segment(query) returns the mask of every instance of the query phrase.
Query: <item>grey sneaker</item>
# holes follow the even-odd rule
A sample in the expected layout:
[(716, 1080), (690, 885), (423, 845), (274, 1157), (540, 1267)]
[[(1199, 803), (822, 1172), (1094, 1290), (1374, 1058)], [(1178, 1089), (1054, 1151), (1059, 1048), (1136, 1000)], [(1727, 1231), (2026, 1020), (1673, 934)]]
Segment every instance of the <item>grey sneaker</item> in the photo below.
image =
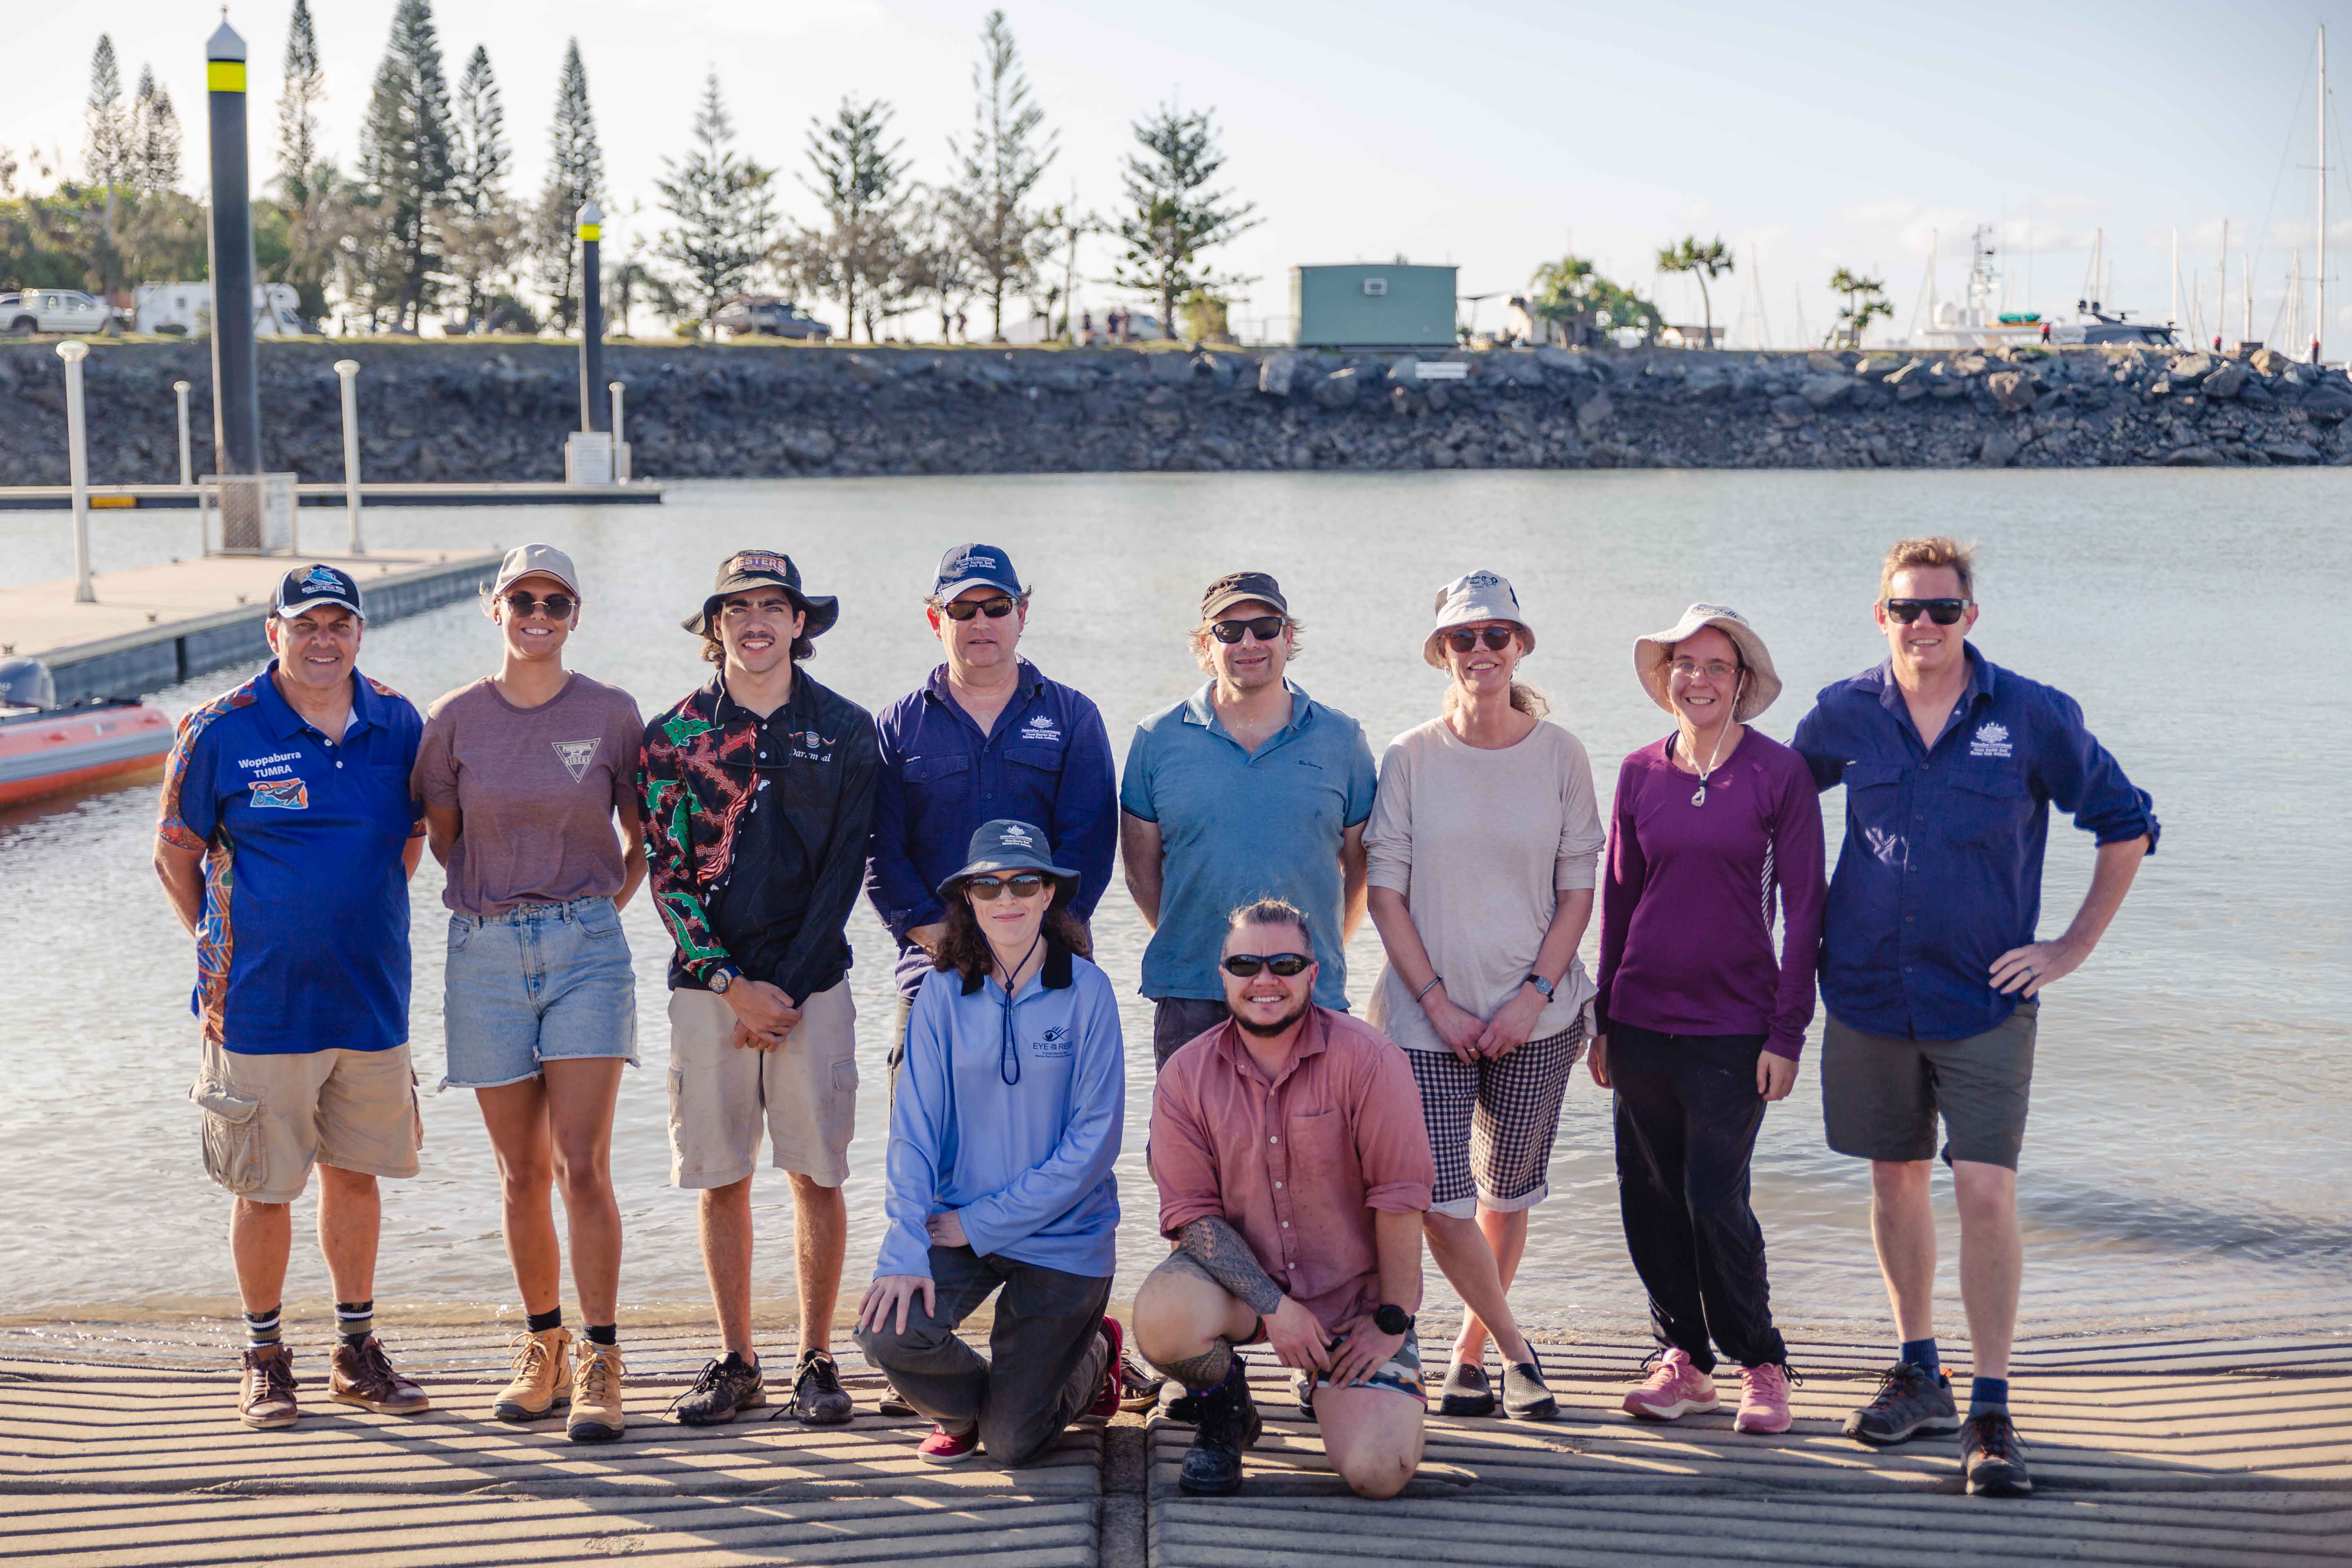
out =
[(761, 1406), (766, 1404), (761, 1369), (756, 1363), (747, 1363), (739, 1352), (730, 1352), (724, 1359), (707, 1362), (693, 1385), (675, 1400), (670, 1408), (678, 1423), (696, 1426), (730, 1423), (740, 1411)]
[(803, 1352), (793, 1384), (793, 1413), (806, 1425), (825, 1426), (847, 1424), (854, 1413), (854, 1401), (840, 1383), (834, 1358), (825, 1351), (812, 1349)]
[(1844, 1436), (1869, 1444), (1882, 1446), (1900, 1443), (1922, 1433), (1950, 1434), (1961, 1427), (1948, 1373), (1935, 1373), (1908, 1363), (1896, 1364), (1882, 1373), (1878, 1390), (1868, 1405), (1850, 1414), (1843, 1426)]
[(1496, 1400), (1482, 1364), (1455, 1362), (1450, 1367), (1441, 1388), (1440, 1414), (1448, 1417), (1469, 1418), (1491, 1416), (1496, 1411)]
[(1961, 1448), (1968, 1494), (1998, 1497), (2021, 1497), (2032, 1494), (2032, 1483), (2025, 1463), (2024, 1447), (2007, 1411), (1990, 1411), (1968, 1417), (1962, 1433)]
[(1506, 1415), (1512, 1419), (1538, 1422), (1558, 1419), (1559, 1410), (1556, 1399), (1545, 1383), (1539, 1361), (1522, 1363), (1506, 1363), (1503, 1381), (1503, 1405)]

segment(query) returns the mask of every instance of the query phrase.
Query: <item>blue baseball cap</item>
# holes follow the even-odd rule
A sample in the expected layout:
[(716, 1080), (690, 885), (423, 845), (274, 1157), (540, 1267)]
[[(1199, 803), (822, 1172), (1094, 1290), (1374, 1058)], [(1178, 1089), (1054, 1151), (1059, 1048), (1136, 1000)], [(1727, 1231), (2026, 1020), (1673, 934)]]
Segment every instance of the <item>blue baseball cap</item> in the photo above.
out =
[(281, 579), (273, 596), (272, 611), (278, 618), (294, 619), (320, 604), (335, 605), (349, 610), (362, 621), (367, 619), (358, 584), (349, 574), (320, 563), (290, 570)]
[(933, 596), (945, 602), (975, 586), (992, 586), (1020, 599), (1025, 593), (1007, 552), (994, 545), (970, 543), (951, 548), (942, 556), (935, 577)]

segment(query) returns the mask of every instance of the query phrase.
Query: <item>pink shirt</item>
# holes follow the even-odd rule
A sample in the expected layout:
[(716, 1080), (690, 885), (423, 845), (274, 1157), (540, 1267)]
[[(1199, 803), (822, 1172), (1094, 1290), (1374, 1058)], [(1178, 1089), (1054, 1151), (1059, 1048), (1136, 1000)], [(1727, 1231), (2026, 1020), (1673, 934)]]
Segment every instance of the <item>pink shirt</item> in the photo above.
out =
[(1418, 1089), (1402, 1050), (1383, 1035), (1345, 1014), (1318, 1006), (1311, 1011), (1287, 1066), (1269, 1082), (1230, 1021), (1190, 1042), (1171, 1056), (1157, 1079), (1147, 1161), (1161, 1194), (1160, 1230), (1170, 1239), (1192, 1220), (1215, 1215), (1234, 1225), (1275, 1282), (1330, 1327), (1379, 1307), (1381, 1295), (1373, 1213), (1427, 1211), (1435, 1176)]

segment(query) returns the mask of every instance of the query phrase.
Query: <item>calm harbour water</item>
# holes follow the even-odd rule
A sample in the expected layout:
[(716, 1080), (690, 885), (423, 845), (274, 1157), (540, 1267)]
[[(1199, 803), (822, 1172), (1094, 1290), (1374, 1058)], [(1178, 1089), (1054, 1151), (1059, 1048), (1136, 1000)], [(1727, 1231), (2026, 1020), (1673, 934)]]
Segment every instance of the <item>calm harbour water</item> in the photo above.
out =
[[(1701, 596), (1738, 605), (1769, 638), (1788, 689), (1760, 728), (1785, 740), (1817, 688), (1881, 656), (1868, 610), (1879, 552), (1900, 534), (1948, 531), (1981, 541), (1979, 646), (1998, 661), (2064, 688), (2157, 805), (2167, 836), (2094, 962), (2047, 996), (2023, 1171), (2027, 1332), (2341, 1331), (2352, 1326), (2352, 944), (2347, 927), (2352, 829), (2333, 784), (2352, 771), (2336, 625), (2352, 587), (2345, 475), (2305, 472), (1525, 473), (938, 479), (677, 486), (661, 509), (373, 511), (368, 536), (380, 550), (559, 542), (580, 562), (589, 603), (572, 662), (658, 710), (704, 677), (695, 639), (677, 628), (729, 549), (783, 547), (844, 610), (810, 670), (870, 708), (909, 689), (938, 658), (919, 609), (940, 549), (976, 537), (1009, 548), (1037, 590), (1024, 654), (1098, 701), (1122, 755), (1134, 721), (1198, 683), (1182, 640), (1204, 581), (1239, 564), (1276, 571), (1305, 626), (1298, 683), (1363, 721), (1375, 746), (1434, 711), (1443, 683), (1417, 654), (1436, 585), (1477, 565), (1511, 576), (1541, 640), (1525, 669), (1590, 749), (1605, 795), (1618, 758), (1666, 727), (1631, 677), (1629, 642)], [(0, 1010), (8, 1093), (0, 1099), (0, 1190), (9, 1193), (0, 1315), (106, 1315), (226, 1307), (226, 1197), (203, 1180), (191, 1108), (193, 955), (148, 870), (155, 788), (144, 784), (0, 815)], [(1780, 1316), (1797, 1331), (1884, 1332), (1885, 1308), (1867, 1237), (1867, 1169), (1824, 1149), (1811, 1053), (1795, 1095), (1769, 1113), (1754, 1169)], [(466, 1311), (510, 1300), (492, 1160), (469, 1095), (427, 1095), (423, 1174), (387, 1187), (379, 1300)], [(1531, 1325), (1577, 1333), (1634, 1329), (1643, 1310), (1617, 1220), (1607, 1100), (1578, 1071), (1517, 1292)], [(694, 1313), (704, 1300), (691, 1197), (666, 1186), (664, 935), (643, 900), (625, 916), (637, 962), (644, 1068), (624, 1080), (614, 1160), (628, 1230), (625, 1302)], [(1130, 1050), (1121, 1298), (1161, 1254), (1141, 1149), (1149, 1105), (1148, 1012), (1132, 994), (1145, 930), (1118, 885), (1096, 921), (1100, 959), (1124, 994)], [(879, 1233), (887, 939), (862, 903), (852, 926), (865, 1077), (852, 1181), (848, 1300), (867, 1275)], [(362, 667), (423, 704), (496, 666), (494, 630), (467, 604), (372, 631)], [(441, 876), (429, 858), (415, 882), (415, 1057), (428, 1090), (440, 1075)], [(57, 578), (70, 570), (62, 513), (0, 513), (0, 582)], [(187, 552), (193, 513), (96, 518), (100, 571)], [(2062, 822), (2053, 830), (2042, 934), (2062, 929), (2087, 881), (2089, 840)], [(789, 1297), (789, 1194), (780, 1175), (759, 1180), (761, 1295)], [(1350, 993), (1360, 1008), (1380, 960), (1369, 921), (1351, 952)], [(306, 1243), (297, 1247), (289, 1300), (323, 1299), (324, 1272)], [(161, 694), (174, 714), (244, 676), (229, 669)], [(314, 542), (341, 541), (341, 514), (309, 511)], [(1948, 1291), (1958, 1231), (1941, 1179)], [(1833, 855), (1843, 797), (1829, 795)]]

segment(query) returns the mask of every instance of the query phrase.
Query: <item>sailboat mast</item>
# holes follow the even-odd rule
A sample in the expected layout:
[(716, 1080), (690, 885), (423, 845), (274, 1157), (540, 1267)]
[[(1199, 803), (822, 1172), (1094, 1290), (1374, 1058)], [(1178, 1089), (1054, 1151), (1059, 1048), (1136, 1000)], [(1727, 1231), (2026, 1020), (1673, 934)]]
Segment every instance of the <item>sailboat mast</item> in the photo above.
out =
[(2315, 278), (2316, 310), (2311, 342), (2310, 357), (2313, 363), (2323, 363), (2324, 339), (2327, 321), (2326, 310), (2327, 159), (2326, 155), (2327, 97), (2324, 24), (2318, 29), (2318, 106), (2317, 246)]
[(2168, 320), (2170, 324), (2179, 327), (2186, 324), (2181, 313), (2181, 302), (2179, 234), (2176, 225), (2171, 231), (2172, 265), (2171, 269), (2171, 303)]
[(2221, 222), (2220, 267), (2217, 285), (2216, 313), (2212, 325), (2211, 347), (2216, 352), (2220, 351), (2225, 331), (2226, 310), (2227, 256), (2230, 221), (2225, 217)]
[(2242, 303), (2241, 343), (2252, 342), (2252, 279), (2250, 256), (2241, 247)]

